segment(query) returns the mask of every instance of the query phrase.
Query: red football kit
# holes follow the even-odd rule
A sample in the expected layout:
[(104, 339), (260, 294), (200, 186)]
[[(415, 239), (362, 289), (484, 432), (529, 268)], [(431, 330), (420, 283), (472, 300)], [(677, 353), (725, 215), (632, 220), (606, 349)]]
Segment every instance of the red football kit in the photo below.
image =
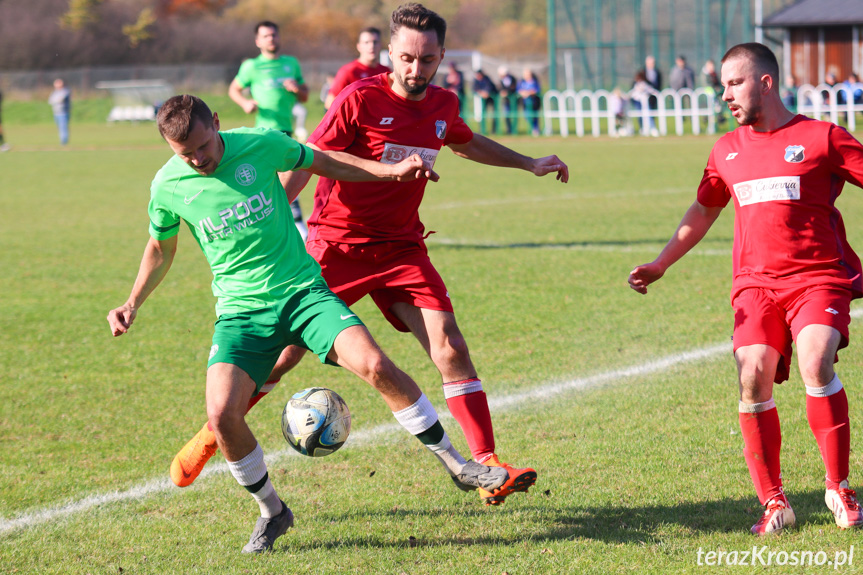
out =
[(370, 67), (363, 64), (356, 60), (354, 60), (339, 69), (329, 90), (329, 94), (335, 97), (339, 95), (344, 88), (355, 81), (391, 71), (388, 67), (382, 64), (378, 63)]
[[(407, 327), (389, 311), (394, 302), (404, 302), (421, 308), (453, 312), (445, 284), (428, 258), (423, 240), (425, 230), (418, 213), (427, 181), (423, 179), (407, 182), (343, 182), (321, 177), (316, 188), (314, 208), (309, 219), (308, 250), (322, 266), (323, 275), (331, 289), (350, 305), (369, 293), (389, 321), (400, 331), (408, 331)], [(424, 99), (419, 101), (406, 100), (392, 91), (385, 73), (350, 84), (336, 99), (309, 141), (324, 150), (340, 150), (363, 158), (386, 163), (397, 163), (415, 152), (433, 165), (442, 145), (468, 143), (474, 134), (460, 117), (457, 96), (437, 86), (429, 86)]]
[[(429, 259), (423, 238), (425, 230), (417, 215), (427, 181), (423, 179), (410, 182), (341, 182), (321, 177), (316, 188), (314, 209), (309, 219), (308, 251), (318, 261), (330, 289), (350, 306), (368, 293), (389, 322), (401, 332), (410, 330), (391, 310), (395, 303), (405, 303), (423, 309), (453, 312), (446, 286)], [(433, 165), (442, 145), (469, 143), (474, 135), (460, 117), (457, 95), (436, 86), (429, 86), (422, 101), (406, 100), (392, 91), (385, 73), (352, 83), (340, 93), (309, 141), (323, 150), (341, 150), (366, 159), (394, 164), (415, 153)], [(462, 381), (444, 382), (444, 396), (451, 412), (463, 430), (475, 460), (481, 463), (494, 454), (495, 442), (486, 396), (479, 378), (473, 377)]]
[(756, 343), (767, 343), (783, 353), (784, 360), (779, 367), (777, 381), (787, 379), (791, 353), (791, 342), (805, 325), (822, 324), (834, 326), (843, 336), (843, 347), (847, 345), (850, 299), (862, 296), (863, 279), (860, 260), (847, 242), (842, 217), (834, 205), (846, 180), (858, 186), (863, 185), (863, 146), (844, 129), (833, 124), (798, 115), (785, 126), (769, 133), (757, 132), (746, 126), (725, 135), (713, 147), (698, 192), (698, 201), (705, 206), (722, 207), (733, 198), (735, 211), (732, 300), (735, 311), (735, 348)]

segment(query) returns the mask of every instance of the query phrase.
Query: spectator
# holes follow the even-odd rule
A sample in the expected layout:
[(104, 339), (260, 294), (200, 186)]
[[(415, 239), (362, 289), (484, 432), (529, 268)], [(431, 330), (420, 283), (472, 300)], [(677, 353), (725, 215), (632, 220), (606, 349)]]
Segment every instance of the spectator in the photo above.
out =
[(69, 122), (71, 107), (71, 93), (62, 79), (58, 78), (53, 83), (54, 89), (50, 95), (48, 101), (52, 108), (54, 118), (58, 128), (60, 143), (65, 146), (68, 142), (69, 138)]
[(2, 126), (2, 93), (0, 93), (0, 152), (4, 152), (9, 150), (11, 148), (10, 144), (6, 143), (5, 140), (3, 131)]
[[(826, 72), (823, 83), (830, 87), (830, 88), (834, 88), (838, 83), (837, 77), (835, 73), (831, 72)], [(831, 94), (832, 90), (822, 90), (821, 93), (822, 97), (822, 101), (824, 105), (829, 105), (831, 101)], [(843, 94), (837, 94), (837, 103), (843, 103), (843, 101), (839, 99)]]
[(851, 101), (855, 104), (863, 104), (863, 84), (861, 84), (856, 73), (851, 72), (845, 82), (840, 85), (848, 91), (843, 90), (839, 90), (837, 94), (839, 98), (839, 104), (845, 104), (847, 95), (851, 93)]
[(524, 115), (530, 126), (532, 136), (539, 136), (539, 112), (541, 108), (541, 87), (538, 79), (530, 68), (525, 68), (523, 72), (523, 76), (517, 85), (517, 91), (522, 104)]
[(723, 125), (725, 121), (725, 110), (727, 109), (721, 99), (724, 90), (722, 86), (721, 81), (715, 69), (715, 62), (711, 59), (707, 59), (702, 69), (703, 81), (706, 88), (712, 90), (714, 105), (714, 113), (716, 117), (718, 125)]
[[(643, 71), (645, 80), (653, 90), (659, 92), (662, 88), (662, 74), (656, 66), (656, 61), (654, 56), (648, 55), (645, 60), (645, 67)], [(658, 98), (656, 94), (650, 94), (648, 101), (649, 109), (652, 111), (658, 109)], [(655, 129), (651, 119), (651, 134)]]
[[(650, 97), (653, 97), (652, 92), (655, 89), (647, 81), (644, 72), (640, 70), (636, 74), (634, 80), (632, 89), (630, 91), (630, 102), (634, 110), (638, 111), (640, 131), (644, 134), (643, 115), (642, 111), (646, 103), (649, 106)], [(658, 136), (658, 131), (655, 126), (655, 121), (652, 115), (649, 118), (649, 133), (653, 136)]]
[(480, 69), (475, 71), (472, 89), (475, 95), (481, 97), (481, 112), (480, 129), (482, 134), (486, 132), (486, 121), (488, 109), (490, 110), (491, 124), (491, 131), (496, 134), (498, 127), (496, 108), (496, 98), (498, 93), (498, 89), (490, 78)]
[(500, 85), (499, 92), (502, 112), (506, 119), (506, 133), (511, 136), (515, 131), (515, 120), (517, 112), (517, 81), (505, 65), (498, 68), (498, 74)]
[(695, 89), (695, 73), (687, 64), (685, 57), (680, 55), (676, 58), (675, 65), (670, 74), (670, 86), (673, 90), (678, 91), (685, 88), (690, 89)]
[(628, 120), (626, 99), (622, 91), (619, 87), (615, 87), (609, 99), (609, 108), (614, 115), (614, 127), (611, 136), (628, 136), (630, 133)]
[(462, 73), (455, 62), (451, 61), (449, 64), (449, 70), (444, 80), (444, 88), (456, 94), (459, 102), (460, 115), (463, 111), (465, 96), (464, 78)]

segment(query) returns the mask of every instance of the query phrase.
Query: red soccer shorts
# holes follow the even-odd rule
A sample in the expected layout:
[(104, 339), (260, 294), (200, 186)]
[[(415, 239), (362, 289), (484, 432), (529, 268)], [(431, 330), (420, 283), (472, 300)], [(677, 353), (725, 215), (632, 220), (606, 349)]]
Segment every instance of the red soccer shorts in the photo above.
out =
[(349, 306), (369, 294), (388, 321), (399, 331), (408, 332), (408, 327), (391, 312), (392, 305), (400, 301), (420, 308), (449, 312), (453, 310), (445, 284), (430, 260), (424, 243), (404, 241), (354, 244), (329, 242), (322, 240), (314, 240), (307, 243), (306, 249), (321, 266), (323, 276), (331, 290)]
[[(841, 335), (840, 349), (847, 347), (849, 334), (851, 291), (829, 286), (782, 289), (749, 288), (740, 292), (732, 303), (735, 314), (733, 345), (735, 351), (741, 347), (757, 344), (767, 344), (782, 354), (774, 380), (778, 384), (788, 379), (792, 352), (792, 343), (803, 328), (808, 325), (825, 325), (835, 328)], [(838, 361), (838, 355), (833, 361)]]

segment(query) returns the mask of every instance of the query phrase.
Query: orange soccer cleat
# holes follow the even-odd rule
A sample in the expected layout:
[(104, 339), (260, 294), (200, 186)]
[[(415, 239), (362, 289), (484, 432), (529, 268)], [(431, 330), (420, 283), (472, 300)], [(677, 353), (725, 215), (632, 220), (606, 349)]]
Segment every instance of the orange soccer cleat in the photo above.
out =
[(537, 478), (537, 472), (531, 468), (526, 468), (520, 469), (499, 461), (497, 455), (492, 455), (489, 459), (485, 460), (483, 464), (490, 467), (500, 467), (506, 469), (509, 475), (509, 479), (499, 488), (493, 492), (488, 491), (482, 488), (479, 488), (480, 497), (486, 505), (499, 505), (504, 503), (507, 496), (517, 492), (527, 492), (530, 487), (533, 486)]
[(218, 448), (215, 435), (205, 424), (197, 434), (180, 450), (171, 463), (170, 474), (172, 480), (178, 487), (185, 487), (192, 484), (198, 476), (207, 462), (214, 454)]

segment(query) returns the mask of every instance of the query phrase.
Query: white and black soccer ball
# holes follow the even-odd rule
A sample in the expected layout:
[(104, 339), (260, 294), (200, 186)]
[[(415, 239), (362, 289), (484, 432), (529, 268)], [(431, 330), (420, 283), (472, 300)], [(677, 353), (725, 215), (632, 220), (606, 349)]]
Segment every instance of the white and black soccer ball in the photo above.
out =
[(301, 454), (313, 457), (322, 457), (333, 453), (343, 445), (349, 436), (351, 425), (351, 415), (347, 405), (339, 395), (330, 389), (319, 387), (311, 387), (303, 390), (293, 395), (287, 403), (282, 414), (282, 430), (285, 438), (290, 445)]

